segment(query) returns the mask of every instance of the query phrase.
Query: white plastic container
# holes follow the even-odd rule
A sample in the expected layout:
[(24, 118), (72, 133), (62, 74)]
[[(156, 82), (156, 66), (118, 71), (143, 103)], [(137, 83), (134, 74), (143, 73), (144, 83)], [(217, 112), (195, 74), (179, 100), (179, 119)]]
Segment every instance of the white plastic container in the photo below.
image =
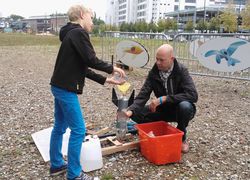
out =
[(82, 170), (85, 172), (89, 172), (95, 170), (100, 169), (103, 167), (103, 163), (101, 147), (100, 141), (97, 135), (94, 136), (86, 136), (85, 140), (82, 145), (80, 162), (82, 167)]

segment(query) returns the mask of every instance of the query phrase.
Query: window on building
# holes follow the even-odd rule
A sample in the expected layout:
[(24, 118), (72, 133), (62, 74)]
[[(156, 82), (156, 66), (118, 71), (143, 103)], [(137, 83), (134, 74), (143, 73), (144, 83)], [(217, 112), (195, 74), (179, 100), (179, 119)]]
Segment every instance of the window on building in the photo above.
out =
[(147, 0), (138, 0), (138, 3), (145, 2)]
[(179, 5), (174, 5), (174, 11), (178, 11), (179, 9)]
[(145, 16), (145, 11), (141, 12), (139, 12), (137, 13), (137, 17)]
[(175, 2), (179, 2), (179, 0), (175, 0)]
[(146, 9), (146, 4), (142, 4), (144, 5), (139, 5), (137, 8), (137, 10)]
[(185, 0), (186, 3), (196, 3), (196, 0)]
[(117, 19), (122, 20), (123, 20), (127, 17), (125, 16), (121, 16)]
[(119, 6), (119, 11), (121, 9), (125, 9), (126, 8), (126, 4), (122, 4), (124, 5)]
[(193, 9), (197, 8), (194, 6), (185, 6), (185, 10)]
[(126, 2), (126, 0), (119, 0), (119, 2), (118, 0), (119, 4)]
[(126, 14), (126, 10), (123, 10), (119, 12), (119, 15)]

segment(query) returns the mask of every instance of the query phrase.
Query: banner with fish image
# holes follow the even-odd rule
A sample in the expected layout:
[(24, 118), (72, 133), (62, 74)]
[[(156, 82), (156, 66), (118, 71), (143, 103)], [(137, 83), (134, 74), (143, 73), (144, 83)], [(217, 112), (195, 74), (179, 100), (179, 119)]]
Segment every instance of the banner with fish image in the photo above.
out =
[(201, 45), (205, 43), (205, 42), (209, 40), (210, 39), (206, 38), (202, 37), (203, 38), (199, 38), (194, 40), (189, 43), (189, 51), (193, 58), (197, 57), (197, 51)]
[(128, 40), (124, 40), (122, 41), (121, 41), (117, 44), (116, 49), (117, 60), (128, 66), (135, 67), (143, 67), (148, 63), (149, 59), (149, 55), (147, 51), (144, 47), (144, 46), (139, 43), (135, 41)]
[(198, 48), (196, 54), (199, 61), (202, 65), (212, 70), (218, 71), (221, 72), (233, 72), (242, 70), (247, 69), (250, 65), (249, 57), (250, 47), (250, 43), (247, 41), (239, 38), (227, 37), (223, 37), (221, 38), (217, 38), (207, 41)]

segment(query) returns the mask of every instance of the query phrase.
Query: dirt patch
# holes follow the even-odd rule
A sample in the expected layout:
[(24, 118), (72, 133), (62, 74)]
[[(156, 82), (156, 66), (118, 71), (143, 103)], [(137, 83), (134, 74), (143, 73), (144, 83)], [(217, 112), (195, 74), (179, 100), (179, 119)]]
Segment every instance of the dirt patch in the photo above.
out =
[[(194, 80), (196, 84), (199, 94), (199, 100), (197, 104), (197, 115), (188, 127), (188, 138), (190, 142), (190, 153), (182, 155), (182, 162), (160, 166), (153, 165), (143, 158), (138, 150), (128, 151), (107, 156), (104, 157), (104, 167), (100, 170), (89, 173), (92, 175), (96, 175), (105, 179), (182, 179), (250, 179), (250, 124), (250, 82), (194, 76)], [(50, 92), (49, 82), (54, 65), (58, 47), (54, 46), (32, 47), (28, 46), (26, 47), (1, 47), (0, 52), (0, 133), (0, 179), (51, 179), (49, 176), (49, 163), (44, 162), (31, 137), (31, 134), (38, 131), (53, 126), (53, 98)], [(92, 122), (98, 127), (114, 127), (116, 108), (111, 101), (111, 95), (112, 85), (105, 85), (104, 87), (89, 80), (87, 80), (83, 95), (79, 96), (83, 110), (86, 122)], [(135, 70), (127, 75), (137, 94), (147, 73), (139, 70)], [(66, 175), (62, 175), (53, 179), (63, 179)]]

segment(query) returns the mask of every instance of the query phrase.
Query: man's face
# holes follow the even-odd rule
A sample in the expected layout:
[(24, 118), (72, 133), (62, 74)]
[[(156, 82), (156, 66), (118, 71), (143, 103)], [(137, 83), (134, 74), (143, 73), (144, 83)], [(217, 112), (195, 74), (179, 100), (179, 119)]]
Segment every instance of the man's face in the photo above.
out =
[(171, 68), (173, 61), (173, 57), (172, 57), (165, 52), (167, 51), (158, 51), (156, 55), (156, 64), (159, 70), (162, 71), (167, 71)]
[(87, 12), (89, 13), (85, 13), (83, 16), (83, 25), (84, 29), (88, 32), (91, 32), (93, 28), (93, 13), (91, 12)]

